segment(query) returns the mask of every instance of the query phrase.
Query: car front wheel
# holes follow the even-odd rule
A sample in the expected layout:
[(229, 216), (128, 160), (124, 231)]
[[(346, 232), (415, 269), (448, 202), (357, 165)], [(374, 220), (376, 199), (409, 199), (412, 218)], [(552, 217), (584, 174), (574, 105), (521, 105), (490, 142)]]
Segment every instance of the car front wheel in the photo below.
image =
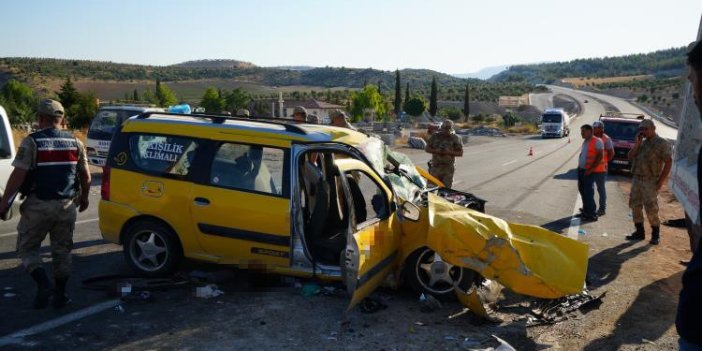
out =
[(478, 275), (472, 270), (452, 265), (442, 260), (440, 256), (432, 250), (425, 247), (415, 251), (407, 258), (404, 268), (404, 276), (405, 280), (410, 286), (414, 290), (419, 293), (428, 294), (440, 299), (449, 299), (455, 296), (453, 291), (455, 284), (465, 292), (469, 289)]
[(136, 223), (129, 228), (124, 241), (124, 251), (125, 257), (129, 265), (136, 271), (142, 274), (150, 276), (157, 276), (167, 274), (172, 272), (180, 261), (182, 257), (182, 250), (176, 235), (170, 228), (163, 224), (155, 221), (142, 221)]

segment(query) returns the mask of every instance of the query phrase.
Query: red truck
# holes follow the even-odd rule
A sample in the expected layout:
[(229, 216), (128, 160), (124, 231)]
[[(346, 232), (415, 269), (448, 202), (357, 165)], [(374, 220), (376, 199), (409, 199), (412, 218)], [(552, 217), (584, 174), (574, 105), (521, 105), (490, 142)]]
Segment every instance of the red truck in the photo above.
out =
[(634, 146), (640, 123), (644, 119), (644, 115), (633, 113), (607, 112), (600, 115), (599, 120), (604, 123), (604, 131), (612, 140), (614, 148), (614, 155), (613, 159), (609, 160), (608, 169), (610, 172), (617, 171), (631, 171), (631, 163), (628, 159), (628, 153)]

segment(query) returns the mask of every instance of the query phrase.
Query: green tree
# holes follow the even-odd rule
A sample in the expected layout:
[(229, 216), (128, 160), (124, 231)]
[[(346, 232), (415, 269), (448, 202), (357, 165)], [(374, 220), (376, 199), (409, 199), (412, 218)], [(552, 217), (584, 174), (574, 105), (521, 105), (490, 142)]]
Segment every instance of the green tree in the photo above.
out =
[(438, 109), (437, 101), (438, 97), (438, 89), (436, 79), (434, 76), (432, 79), (430, 95), (429, 110), (430, 115), (435, 117)]
[(224, 110), (234, 112), (238, 109), (247, 108), (251, 98), (247, 92), (240, 88), (236, 88), (230, 92), (225, 94), (224, 101)]
[(159, 106), (163, 107), (167, 107), (173, 105), (175, 105), (178, 101), (177, 97), (174, 91), (164, 84), (160, 83), (158, 80), (157, 83), (155, 94), (156, 99)]
[(400, 78), (400, 74), (399, 70), (396, 70), (395, 85), (395, 92), (394, 107), (394, 111), (397, 116), (401, 113), (402, 107), (401, 86)]
[(63, 104), (64, 109), (68, 110), (80, 99), (80, 95), (74, 86), (73, 82), (72, 82), (70, 77), (68, 77), (65, 82), (61, 85), (60, 90), (57, 94), (59, 101)]
[(89, 91), (85, 93), (79, 94), (77, 99), (70, 109), (67, 109), (67, 119), (68, 127), (72, 129), (83, 129), (88, 127), (93, 117), (98, 112), (98, 105), (96, 96), (94, 92)]
[(470, 103), (469, 105), (470, 97), (469, 86), (467, 83), (465, 87), (464, 98), (464, 103), (463, 112), (465, 116), (469, 116), (470, 114)]
[(201, 107), (205, 108), (205, 112), (211, 114), (219, 114), (224, 108), (224, 100), (219, 98), (217, 89), (213, 87), (209, 87), (205, 92), (201, 100), (200, 105)]
[(420, 116), (427, 108), (427, 104), (426, 100), (423, 96), (419, 95), (415, 95), (415, 96), (407, 100), (404, 105), (404, 109), (409, 115), (414, 116)]
[(37, 99), (32, 89), (16, 80), (10, 79), (0, 90), (0, 104), (4, 106), (11, 124), (16, 125), (23, 123), (29, 123), (35, 121)]
[(515, 125), (520, 119), (519, 116), (510, 111), (503, 115), (503, 123), (504, 127), (511, 127)]
[(445, 118), (448, 118), (455, 121), (463, 117), (463, 113), (462, 112), (459, 108), (450, 106), (451, 107), (446, 107), (441, 109), (438, 111), (438, 115)]
[(140, 99), (139, 94), (137, 89), (134, 89), (132, 99), (134, 101), (140, 101)]
[(158, 104), (159, 102), (154, 93), (148, 88), (144, 91), (143, 96), (143, 100), (152, 104)]
[(367, 109), (375, 111), (376, 118), (383, 119), (387, 117), (387, 108), (383, 96), (378, 92), (378, 88), (374, 85), (366, 85), (361, 91), (355, 92), (351, 95), (351, 107), (350, 112), (354, 121), (358, 121), (362, 119)]
[(404, 102), (406, 103), (410, 98), (410, 91), (409, 82), (406, 82), (405, 97)]

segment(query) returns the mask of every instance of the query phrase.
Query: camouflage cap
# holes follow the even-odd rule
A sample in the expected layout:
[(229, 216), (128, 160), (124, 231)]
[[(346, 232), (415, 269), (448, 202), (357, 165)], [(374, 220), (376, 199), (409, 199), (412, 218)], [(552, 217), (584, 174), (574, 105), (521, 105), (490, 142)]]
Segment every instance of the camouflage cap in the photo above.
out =
[(592, 127), (595, 128), (602, 128), (604, 127), (604, 123), (603, 122), (598, 120), (599, 121), (595, 121), (592, 123)]
[(449, 130), (454, 128), (454, 122), (448, 119), (447, 119), (443, 121), (441, 125), (441, 129), (447, 130), (447, 129)]
[(38, 114), (43, 115), (57, 117), (64, 117), (64, 109), (61, 103), (55, 100), (49, 99), (44, 99), (39, 102), (37, 109)]
[(296, 113), (301, 113), (307, 115), (307, 112), (305, 108), (301, 106), (296, 106), (293, 111), (293, 115), (298, 114)]
[(655, 126), (652, 120), (650, 119), (645, 119), (643, 120), (642, 120), (639, 126), (640, 127), (651, 128), (655, 128)]
[(250, 113), (248, 109), (238, 109), (236, 112), (236, 116), (250, 117)]

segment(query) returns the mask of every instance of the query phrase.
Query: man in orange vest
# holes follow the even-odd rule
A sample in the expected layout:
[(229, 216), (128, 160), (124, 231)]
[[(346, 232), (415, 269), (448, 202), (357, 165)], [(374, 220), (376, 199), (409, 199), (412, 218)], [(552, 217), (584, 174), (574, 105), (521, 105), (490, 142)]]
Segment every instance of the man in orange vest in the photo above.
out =
[(578, 188), (583, 204), (582, 212), (575, 216), (580, 218), (584, 221), (597, 221), (596, 206), (594, 199), (594, 184), (597, 173), (604, 173), (604, 143), (598, 138), (593, 135), (593, 129), (591, 125), (586, 124), (581, 127), (581, 135), (584, 140), (581, 149), (578, 165)]
[(600, 216), (604, 216), (606, 212), (606, 202), (607, 198), (605, 186), (608, 164), (609, 161), (613, 159), (614, 153), (613, 143), (610, 137), (604, 133), (604, 123), (601, 121), (596, 121), (592, 123), (593, 128), (593, 132), (595, 136), (601, 139), (604, 145), (604, 159), (603, 161), (605, 168), (604, 172), (595, 173), (595, 182), (599, 199), (599, 207), (596, 213), (598, 217)]

